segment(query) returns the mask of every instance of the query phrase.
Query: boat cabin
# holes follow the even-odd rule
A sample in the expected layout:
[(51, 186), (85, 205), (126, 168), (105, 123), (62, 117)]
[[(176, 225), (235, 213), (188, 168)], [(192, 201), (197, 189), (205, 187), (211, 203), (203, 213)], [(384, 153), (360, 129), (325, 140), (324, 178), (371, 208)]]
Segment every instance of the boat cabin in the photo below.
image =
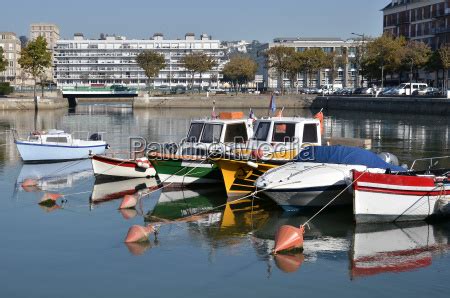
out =
[[(291, 159), (298, 153), (303, 146), (318, 146), (322, 145), (321, 136), (320, 121), (312, 118), (290, 117), (275, 117), (271, 118), (263, 118), (256, 121), (254, 125), (254, 136), (249, 140), (248, 147), (249, 150), (261, 150), (275, 153), (274, 158)], [(285, 153), (280, 155), (276, 153)]]
[(72, 142), (72, 137), (70, 134), (66, 133), (62, 130), (50, 130), (47, 132), (41, 132), (37, 131), (33, 132), (28, 136), (27, 140), (28, 142), (44, 144), (71, 144)]
[(253, 135), (253, 129), (252, 120), (244, 119), (229, 119), (233, 117), (222, 116), (222, 112), (218, 119), (214, 119), (192, 120), (187, 136), (182, 145), (180, 155), (204, 155), (213, 146), (227, 150), (241, 145), (244, 146)]

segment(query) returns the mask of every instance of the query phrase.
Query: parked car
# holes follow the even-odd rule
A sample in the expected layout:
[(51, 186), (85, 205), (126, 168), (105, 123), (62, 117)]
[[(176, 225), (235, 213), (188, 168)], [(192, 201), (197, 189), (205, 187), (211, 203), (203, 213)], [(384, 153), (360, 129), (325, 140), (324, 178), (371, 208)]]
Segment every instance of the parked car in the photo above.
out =
[(432, 87), (428, 87), (425, 94), (429, 96), (440, 96), (442, 94), (440, 90), (440, 89)]
[(227, 93), (225, 89), (219, 88), (210, 88), (208, 91), (212, 94), (225, 94)]
[(412, 83), (412, 92), (410, 93), (411, 87), (411, 83), (403, 83), (398, 86), (398, 95), (406, 95), (411, 94), (414, 95), (414, 92), (417, 91), (416, 95), (418, 94), (420, 95), (419, 91), (422, 92), (429, 86), (425, 83)]

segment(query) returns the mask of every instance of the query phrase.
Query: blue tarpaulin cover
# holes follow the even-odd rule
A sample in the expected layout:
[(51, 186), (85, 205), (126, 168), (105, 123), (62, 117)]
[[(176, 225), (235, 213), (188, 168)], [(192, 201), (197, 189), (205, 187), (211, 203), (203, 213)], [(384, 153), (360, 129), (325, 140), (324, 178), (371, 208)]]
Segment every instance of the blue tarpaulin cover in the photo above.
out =
[(390, 164), (386, 162), (373, 152), (363, 149), (355, 147), (341, 146), (310, 146), (303, 149), (293, 160), (297, 162), (305, 162), (326, 163), (335, 164), (358, 165), (364, 165), (371, 168), (389, 169), (396, 172), (406, 172), (404, 168)]

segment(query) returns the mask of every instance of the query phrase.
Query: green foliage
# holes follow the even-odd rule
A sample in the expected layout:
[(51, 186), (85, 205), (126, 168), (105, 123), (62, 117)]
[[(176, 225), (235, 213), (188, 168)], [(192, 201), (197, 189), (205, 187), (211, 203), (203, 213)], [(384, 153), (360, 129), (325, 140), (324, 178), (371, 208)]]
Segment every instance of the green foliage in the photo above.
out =
[(3, 82), (5, 83), (0, 83), (0, 95), (7, 95), (13, 92), (14, 92), (14, 88), (10, 86), (10, 83), (8, 82)]
[(450, 44), (443, 44), (439, 49), (438, 51), (439, 55), (440, 63), (444, 71), (444, 86), (445, 90), (448, 90), (448, 71), (450, 68)]
[(143, 69), (145, 74), (149, 80), (149, 82), (154, 80), (158, 75), (160, 71), (166, 66), (165, 59), (164, 55), (151, 50), (146, 50), (136, 55), (136, 61), (139, 66)]
[(402, 54), (406, 45), (406, 41), (403, 37), (395, 38), (386, 34), (367, 43), (365, 54), (362, 61), (362, 67), (364, 70), (364, 74), (370, 78), (382, 78), (382, 74), (384, 70), (391, 72), (397, 71), (401, 68), (402, 58)]
[(2, 72), (6, 70), (7, 64), (8, 62), (4, 56), (4, 52), (2, 47), (0, 47), (0, 72)]
[(269, 49), (266, 53), (266, 66), (268, 69), (272, 69), (276, 72), (278, 80), (281, 82), (281, 93), (284, 94), (284, 87), (283, 78), (288, 72), (292, 72), (293, 67), (293, 62), (292, 58), (295, 54), (295, 49), (290, 47), (281, 46), (277, 46)]
[(230, 82), (235, 88), (237, 93), (237, 86), (247, 83), (249, 81), (253, 80), (257, 71), (257, 64), (254, 60), (249, 57), (242, 55), (238, 55), (231, 57), (230, 61), (225, 65), (222, 72), (223, 76), (223, 81)]
[(21, 52), (21, 56), (18, 61), (21, 66), (23, 71), (30, 74), (34, 80), (34, 93), (36, 93), (36, 79), (41, 76), (47, 68), (51, 67), (52, 59), (51, 53), (47, 49), (47, 43), (44, 37), (40, 36), (35, 40), (28, 43), (26, 47), (22, 48)]
[(200, 74), (200, 78), (202, 78), (202, 74), (211, 70), (217, 65), (216, 61), (211, 57), (204, 53), (198, 52), (194, 52), (184, 56), (181, 60), (181, 62), (184, 66), (186, 70), (188, 70), (191, 74), (192, 81), (190, 86), (193, 87), (194, 75), (196, 73)]
[(314, 72), (315, 73), (316, 73), (328, 65), (329, 65), (330, 61), (330, 57), (320, 48), (309, 48), (302, 53), (303, 55), (303, 59), (304, 63), (303, 68), (306, 73), (310, 78)]

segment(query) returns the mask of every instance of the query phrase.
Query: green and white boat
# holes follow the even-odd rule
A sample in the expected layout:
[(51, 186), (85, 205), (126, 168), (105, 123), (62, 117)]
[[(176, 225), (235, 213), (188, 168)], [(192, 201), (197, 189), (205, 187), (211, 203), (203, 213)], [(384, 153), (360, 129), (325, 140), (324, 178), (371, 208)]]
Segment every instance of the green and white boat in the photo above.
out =
[(222, 119), (230, 117), (222, 117), (220, 115), (218, 119), (212, 119), (192, 120), (187, 137), (175, 154), (164, 154), (152, 152), (147, 157), (155, 169), (159, 179), (162, 184), (186, 185), (223, 183), (222, 173), (215, 164), (208, 160), (209, 154), (214, 151), (225, 152), (229, 152), (242, 144), (244, 148), (247, 142), (253, 135), (253, 121), (250, 119)]

